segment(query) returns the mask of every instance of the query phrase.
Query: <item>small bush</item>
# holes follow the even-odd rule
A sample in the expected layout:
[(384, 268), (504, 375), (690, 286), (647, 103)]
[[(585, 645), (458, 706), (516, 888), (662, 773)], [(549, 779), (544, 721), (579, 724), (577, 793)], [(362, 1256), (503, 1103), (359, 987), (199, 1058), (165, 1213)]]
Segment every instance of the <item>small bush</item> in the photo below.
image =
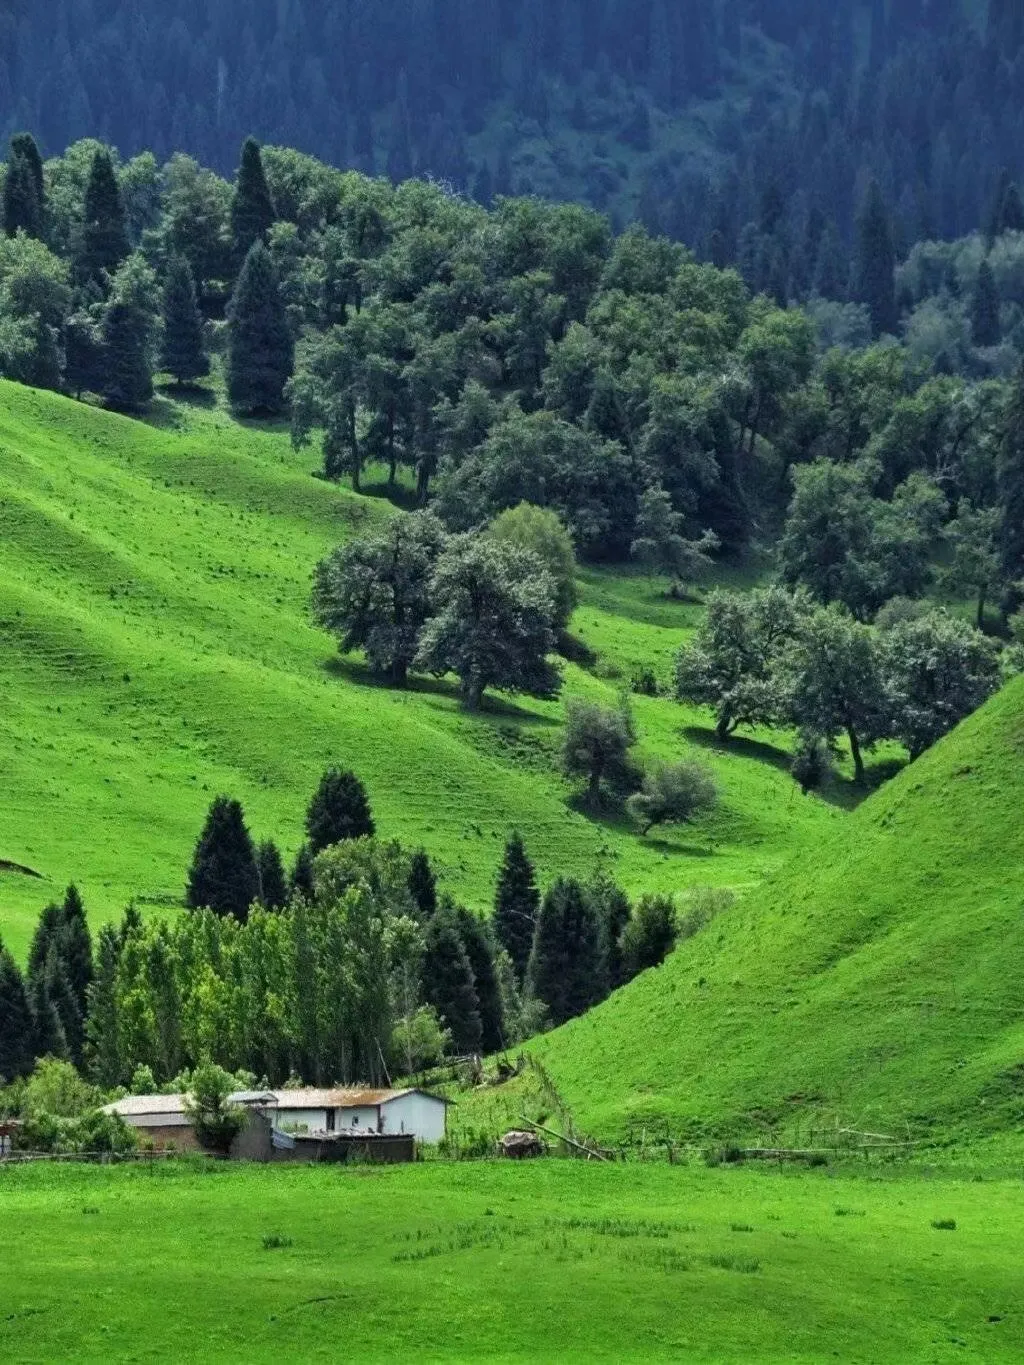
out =
[(292, 1238), (281, 1234), (268, 1234), (263, 1236), (262, 1241), (262, 1246), (264, 1250), (268, 1250), (285, 1249), (290, 1248), (293, 1244)]
[(957, 1223), (955, 1219), (940, 1219), (932, 1221), (931, 1226), (934, 1230), (957, 1231)]

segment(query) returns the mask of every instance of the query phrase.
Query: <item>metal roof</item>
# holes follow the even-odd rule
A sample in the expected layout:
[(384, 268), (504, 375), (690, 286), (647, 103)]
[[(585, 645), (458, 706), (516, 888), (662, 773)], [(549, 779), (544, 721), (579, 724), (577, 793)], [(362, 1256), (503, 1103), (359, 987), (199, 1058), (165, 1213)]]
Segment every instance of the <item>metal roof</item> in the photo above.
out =
[[(104, 1113), (119, 1115), (123, 1118), (138, 1118), (162, 1115), (185, 1115), (185, 1094), (159, 1095), (130, 1095), (104, 1107)], [(229, 1103), (246, 1106), (265, 1105), (269, 1107), (275, 1104), (274, 1093), (267, 1091), (239, 1091), (231, 1094), (228, 1098)]]
[(400, 1089), (339, 1088), (327, 1089), (304, 1088), (278, 1090), (273, 1093), (279, 1109), (290, 1110), (311, 1110), (368, 1107), (378, 1107), (412, 1094), (419, 1094), (438, 1102), (449, 1104), (447, 1100), (414, 1088)]

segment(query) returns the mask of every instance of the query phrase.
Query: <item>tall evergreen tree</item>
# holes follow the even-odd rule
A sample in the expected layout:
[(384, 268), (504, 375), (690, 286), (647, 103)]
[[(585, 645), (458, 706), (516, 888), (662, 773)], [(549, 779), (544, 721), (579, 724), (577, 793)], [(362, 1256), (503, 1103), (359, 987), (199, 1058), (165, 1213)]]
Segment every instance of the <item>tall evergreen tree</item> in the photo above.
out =
[(895, 333), (899, 324), (895, 293), (895, 251), (890, 217), (878, 184), (873, 181), (869, 187), (859, 220), (855, 266), (856, 299), (869, 307), (875, 337)]
[(77, 263), (77, 272), (81, 284), (94, 283), (105, 289), (107, 277), (112, 277), (130, 253), (123, 203), (110, 154), (106, 149), (98, 149), (94, 156), (86, 189), (80, 247)]
[(36, 1057), (52, 1057), (64, 1060), (69, 1059), (69, 1050), (60, 1014), (59, 1003), (63, 1001), (66, 994), (59, 976), (56, 954), (51, 951), (42, 970), (30, 978), (28, 990), (29, 1003), (33, 1021), (33, 1049)]
[(493, 923), (496, 936), (509, 955), (521, 982), (525, 977), (533, 942), (540, 902), (540, 894), (536, 883), (534, 867), (527, 855), (522, 837), (515, 831), (507, 842), (497, 885)]
[(1006, 410), (1003, 433), (997, 468), (998, 493), (1001, 516), (1000, 537), (1000, 554), (1003, 580), (1012, 584), (1024, 579), (1024, 364), (1016, 377)]
[(213, 801), (195, 850), (186, 892), (186, 904), (193, 909), (208, 908), (221, 915), (231, 915), (244, 923), (247, 919), (250, 906), (259, 899), (259, 878), (254, 848), (246, 826), (242, 805), (236, 800), (221, 795)]
[(3, 229), (6, 235), (12, 238), (20, 231), (33, 238), (42, 236), (42, 203), (38, 193), (31, 165), (23, 155), (14, 153), (13, 148), (7, 163), (7, 171), (3, 187), (2, 213)]
[(241, 268), (256, 241), (265, 242), (266, 235), (277, 217), (266, 179), (260, 144), (250, 136), (243, 145), (230, 212), (232, 243), (236, 268)]
[(277, 911), (284, 908), (288, 900), (288, 887), (280, 851), (274, 841), (268, 840), (260, 844), (257, 853), (257, 866), (259, 877), (259, 899), (264, 908)]
[(63, 1020), (69, 1048), (76, 1065), (83, 1065), (85, 1050), (85, 1021), (88, 1009), (88, 995), (93, 973), (92, 942), (82, 899), (74, 884), (68, 887), (62, 907), (58, 946), (62, 964), (62, 972), (74, 1004), (74, 1014)]
[(101, 392), (107, 404), (118, 411), (133, 412), (143, 408), (154, 395), (153, 378), (159, 322), (159, 301), (155, 275), (142, 256), (137, 253), (129, 257), (116, 273), (103, 322), (103, 366)]
[(310, 902), (314, 895), (314, 861), (312, 852), (308, 844), (304, 843), (298, 850), (289, 881), (291, 896), (300, 896)]
[(307, 811), (306, 826), (310, 847), (314, 854), (342, 841), (374, 836), (375, 826), (364, 785), (352, 771), (332, 769), (325, 773)]
[(0, 941), (0, 1082), (8, 1083), (30, 1072), (33, 1064), (35, 1035), (34, 1022), (23, 978), (13, 957), (7, 948)]
[(97, 945), (95, 970), (88, 997), (87, 1046), (90, 1073), (97, 1084), (104, 1088), (111, 1088), (121, 1083), (123, 1074), (118, 1025), (117, 980), (120, 940), (118, 932), (112, 925), (105, 925), (100, 929)]
[(999, 345), (1002, 338), (999, 297), (993, 273), (988, 261), (983, 261), (980, 266), (972, 306), (972, 337), (976, 347), (991, 347)]
[(482, 1026), (474, 976), (455, 916), (450, 910), (439, 912), (427, 926), (422, 967), (424, 1002), (433, 1006), (451, 1033), (453, 1046), (459, 1054), (476, 1054), (481, 1048)]
[(412, 855), (409, 868), (408, 885), (411, 896), (421, 918), (425, 922), (430, 920), (436, 912), (438, 903), (437, 892), (437, 880), (429, 857), (425, 850), (421, 849)]
[(547, 1005), (552, 1021), (556, 1026), (582, 1014), (606, 994), (605, 967), (602, 955), (602, 931), (595, 909), (579, 884), (571, 880), (561, 880), (545, 894), (538, 919), (528, 973), (530, 992)]
[(227, 383), (229, 398), (234, 407), (244, 413), (277, 416), (285, 409), (285, 388), (294, 370), (294, 345), (275, 267), (268, 249), (260, 242), (255, 242), (246, 258), (228, 312), (229, 329), (228, 338)]
[(459, 931), (473, 975), (481, 1024), (481, 1046), (484, 1053), (490, 1055), (502, 1049), (506, 1044), (501, 996), (495, 966), (494, 946), (488, 928), (466, 908), (460, 907), (457, 912)]
[(41, 219), (45, 211), (46, 197), (44, 163), (37, 143), (33, 135), (25, 131), (13, 134), (10, 140), (10, 158), (20, 157), (27, 163), (32, 177)]
[(203, 320), (199, 308), (192, 271), (185, 256), (174, 256), (170, 263), (163, 292), (163, 338), (159, 363), (161, 370), (172, 375), (179, 385), (187, 385), (209, 374), (210, 362), (205, 347)]

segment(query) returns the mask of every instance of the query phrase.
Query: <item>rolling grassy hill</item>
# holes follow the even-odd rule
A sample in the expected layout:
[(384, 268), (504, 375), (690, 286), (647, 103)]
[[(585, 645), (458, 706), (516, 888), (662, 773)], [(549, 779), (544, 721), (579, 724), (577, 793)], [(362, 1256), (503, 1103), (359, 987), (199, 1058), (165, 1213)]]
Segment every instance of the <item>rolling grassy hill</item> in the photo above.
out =
[(808, 1140), (814, 1130), (838, 1126), (947, 1141), (1021, 1132), (1024, 1121), (1024, 787), (1024, 679), (1019, 679), (850, 816), (841, 832), (810, 847), (673, 955), (661, 969), (647, 973), (593, 1012), (534, 1045), (576, 1120), (585, 1129), (609, 1137), (661, 1130), (698, 1137)]
[[(337, 541), (391, 509), (381, 499), (363, 498), (310, 477), (311, 455), (294, 455), (284, 430), (241, 426), (220, 410), (163, 402), (147, 425), (47, 395), (0, 382), (0, 771), (0, 862), (34, 870), (42, 879), (0, 869), (0, 934), (20, 955), (39, 909), (72, 878), (80, 884), (94, 923), (119, 913), (131, 897), (147, 912), (160, 913), (180, 903), (190, 851), (212, 796), (223, 791), (243, 799), (254, 835), (277, 838), (290, 856), (301, 841), (304, 807), (325, 765), (353, 766), (367, 782), (380, 833), (431, 851), (451, 888), (479, 908), (488, 905), (504, 838), (519, 826), (544, 878), (607, 866), (633, 892), (708, 884), (750, 886), (802, 843), (827, 843), (844, 819), (850, 790), (841, 782), (826, 801), (802, 800), (785, 770), (786, 756), (761, 736), (721, 754), (707, 744), (706, 719), (663, 699), (636, 699), (642, 751), (669, 757), (700, 743), (722, 781), (723, 806), (700, 831), (672, 831), (644, 842), (618, 817), (595, 823), (576, 810), (556, 767), (563, 704), (494, 700), (482, 716), (466, 717), (450, 684), (421, 679), (405, 694), (373, 686), (358, 660), (339, 660), (331, 639), (310, 624), (307, 605), (312, 566)], [(645, 579), (587, 571), (575, 631), (599, 657), (589, 672), (567, 666), (565, 689), (613, 702), (618, 688), (644, 663), (668, 677), (671, 660), (699, 608), (676, 605)]]

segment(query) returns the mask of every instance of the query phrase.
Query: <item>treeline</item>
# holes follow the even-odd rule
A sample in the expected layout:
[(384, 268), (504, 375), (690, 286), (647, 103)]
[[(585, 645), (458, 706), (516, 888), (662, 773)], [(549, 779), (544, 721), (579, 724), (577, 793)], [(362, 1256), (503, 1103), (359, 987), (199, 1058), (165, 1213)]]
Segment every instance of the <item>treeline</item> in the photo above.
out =
[(401, 181), (414, 174), (447, 178), (478, 197), (539, 191), (584, 197), (600, 209), (638, 204), (647, 225), (701, 248), (714, 235), (727, 260), (739, 261), (771, 193), (782, 207), (767, 234), (798, 271), (813, 269), (823, 223), (842, 246), (847, 263), (863, 187), (876, 178), (893, 210), (899, 243), (957, 237), (982, 227), (1002, 169), (1020, 172), (1023, 25), (1016, 0), (996, 0), (984, 7), (955, 0), (726, 0), (604, 0), (600, 3), (534, 0), (405, 0), (397, 5), (374, 0), (224, 0), (198, 7), (186, 0), (129, 6), (122, 0), (66, 0), (49, 8), (18, 0), (0, 13), (0, 135), (30, 127), (50, 152), (99, 130), (128, 156), (148, 147), (164, 158), (181, 149), (226, 172), (248, 131), (347, 167)]
[(37, 924), (24, 977), (9, 952), (0, 948), (0, 1080), (28, 1076), (39, 1057), (70, 1061), (102, 1089), (162, 1085), (209, 1062), (280, 1085), (293, 1076), (311, 1083), (375, 1082), (415, 1072), (448, 1056), (495, 1052), (581, 1013), (644, 969), (660, 964), (679, 938), (697, 933), (727, 902), (714, 895), (692, 896), (678, 907), (671, 898), (645, 897), (635, 906), (611, 881), (559, 879), (543, 895), (520, 836), (511, 836), (497, 878), (493, 919), (487, 924), (440, 892), (428, 857), (377, 839), (365, 792), (352, 773), (327, 772), (307, 812), (308, 840), (287, 877), (274, 843), (253, 844), (238, 802), (216, 799), (197, 844), (188, 880), (188, 914), (145, 924), (134, 907), (91, 942), (80, 897), (72, 886), (62, 904), (47, 907)]

